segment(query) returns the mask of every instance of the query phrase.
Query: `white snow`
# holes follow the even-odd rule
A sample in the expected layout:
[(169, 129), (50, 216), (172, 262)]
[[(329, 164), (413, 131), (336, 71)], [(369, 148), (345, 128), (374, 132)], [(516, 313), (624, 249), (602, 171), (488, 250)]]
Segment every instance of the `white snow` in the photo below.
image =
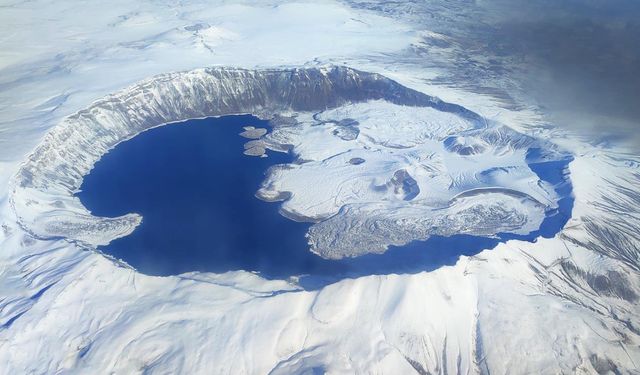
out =
[[(242, 374), (327, 372), (332, 373), (585, 373), (608, 372), (634, 373), (640, 365), (639, 305), (640, 211), (640, 159), (635, 152), (619, 149), (596, 148), (557, 128), (543, 128), (533, 110), (504, 110), (499, 102), (460, 87), (442, 86), (424, 80), (439, 73), (427, 68), (427, 55), (403, 61), (416, 35), (430, 32), (410, 24), (409, 18), (365, 11), (337, 2), (259, 3), (140, 1), (83, 2), (38, 0), (6, 2), (0, 6), (0, 339), (0, 373), (199, 373)], [(302, 290), (293, 280), (267, 280), (250, 272), (196, 273), (167, 277), (148, 277), (101, 254), (83, 242), (30, 234), (19, 222), (15, 212), (46, 218), (50, 209), (38, 210), (37, 202), (56, 208), (66, 207), (74, 217), (84, 213), (71, 201), (46, 201), (52, 192), (32, 188), (24, 194), (35, 199), (15, 201), (16, 211), (9, 206), (10, 180), (48, 133), (64, 130), (64, 118), (108, 95), (154, 75), (215, 65), (249, 67), (313, 66), (333, 62), (386, 75), (419, 90), (465, 106), (522, 133), (558, 143), (576, 158), (569, 166), (575, 200), (572, 218), (558, 236), (533, 242), (511, 241), (472, 257), (462, 257), (455, 265), (417, 274), (369, 276), (343, 280), (318, 290)], [(369, 146), (380, 140), (416, 147), (466, 129), (466, 123), (442, 118), (426, 108), (424, 115), (374, 104), (337, 109), (323, 115), (360, 117), (362, 134), (370, 133)], [(296, 150), (314, 160), (324, 160), (343, 151), (368, 160), (363, 164), (347, 166), (355, 170), (382, 158), (370, 150), (352, 148), (331, 133), (332, 124), (285, 135), (300, 140)], [(527, 192), (545, 205), (549, 188), (530, 186), (530, 175), (520, 170), (495, 177), (498, 184)], [(387, 127), (377, 111), (404, 116), (396, 133), (382, 133)], [(491, 155), (485, 162), (513, 164), (523, 156), (514, 152)], [(446, 165), (466, 166), (459, 159), (431, 159), (418, 152), (436, 171)], [(364, 189), (355, 183), (339, 198), (345, 202)], [(425, 178), (407, 165), (404, 157), (387, 157), (394, 163), (404, 163), (415, 179)], [(103, 234), (105, 239), (124, 234), (133, 226)], [(416, 131), (419, 122), (428, 122), (429, 133)], [(336, 209), (329, 204), (317, 213), (327, 214)], [(457, 179), (461, 187), (470, 175), (462, 173)], [(312, 212), (304, 200), (300, 212)], [(49, 154), (64, 158), (56, 149)], [(465, 137), (460, 144), (473, 144)], [(347, 154), (335, 160), (348, 161)]]

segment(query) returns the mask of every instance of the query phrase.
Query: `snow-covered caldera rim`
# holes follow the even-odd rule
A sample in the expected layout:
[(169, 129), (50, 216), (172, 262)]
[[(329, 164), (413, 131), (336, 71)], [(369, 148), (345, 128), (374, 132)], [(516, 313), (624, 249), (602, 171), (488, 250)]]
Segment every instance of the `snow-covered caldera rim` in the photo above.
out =
[[(321, 113), (330, 120), (331, 113), (354, 105), (384, 103), (401, 108), (421, 108), (449, 116), (467, 124), (464, 138), (449, 133), (442, 144), (447, 151), (455, 155), (466, 155), (481, 152), (484, 143), (498, 142), (506, 149), (536, 148), (545, 150), (535, 157), (540, 160), (565, 159), (567, 155), (544, 142), (525, 136), (498, 124), (491, 124), (476, 114), (462, 107), (405, 87), (381, 75), (343, 67), (330, 66), (319, 68), (304, 68), (252, 70), (226, 67), (207, 68), (156, 76), (99, 100), (88, 107), (66, 118), (49, 132), (39, 146), (29, 156), (13, 179), (10, 201), (20, 224), (27, 231), (38, 238), (63, 238), (95, 247), (131, 233), (141, 221), (142, 217), (134, 213), (114, 218), (94, 217), (74, 195), (81, 186), (83, 177), (88, 174), (99, 159), (118, 144), (154, 127), (189, 119), (249, 113), (267, 120), (281, 115), (314, 116)], [(406, 228), (398, 226), (397, 211), (379, 219), (386, 223), (388, 241), (381, 241), (375, 236), (363, 239), (361, 246), (379, 243), (369, 249), (353, 249), (350, 241), (333, 248), (322, 243), (336, 243), (336, 215), (317, 224), (309, 233), (312, 250), (327, 258), (354, 256), (369, 252), (382, 252), (390, 245), (402, 244), (429, 235), (423, 230), (410, 230), (407, 236)], [(358, 204), (344, 204), (340, 209), (347, 214), (341, 218), (352, 224), (350, 228), (366, 234), (372, 217), (369, 212), (357, 211)], [(404, 198), (414, 193), (405, 191), (413, 178), (411, 172), (394, 170), (392, 183)], [(551, 207), (558, 198), (552, 189), (539, 181), (524, 181), (537, 184)], [(263, 187), (259, 193), (265, 197), (270, 195), (286, 196), (287, 188), (269, 191)], [(292, 206), (295, 200), (290, 198), (284, 202), (283, 210), (291, 214), (297, 211)], [(474, 209), (471, 202), (459, 209), (473, 216)], [(541, 217), (537, 217), (523, 230), (528, 231), (540, 223)], [(276, 134), (269, 134), (271, 146), (277, 146)], [(420, 210), (420, 206), (409, 204), (406, 212)], [(523, 203), (532, 207), (539, 203), (537, 198)], [(518, 230), (522, 230), (529, 216), (524, 210), (525, 217)], [(267, 180), (271, 183), (278, 173), (272, 173)], [(519, 208), (504, 215), (520, 212)], [(531, 198), (537, 194), (523, 193)], [(475, 141), (470, 141), (468, 135), (474, 136)], [(505, 203), (498, 198), (496, 205)], [(375, 205), (369, 208), (380, 211)]]

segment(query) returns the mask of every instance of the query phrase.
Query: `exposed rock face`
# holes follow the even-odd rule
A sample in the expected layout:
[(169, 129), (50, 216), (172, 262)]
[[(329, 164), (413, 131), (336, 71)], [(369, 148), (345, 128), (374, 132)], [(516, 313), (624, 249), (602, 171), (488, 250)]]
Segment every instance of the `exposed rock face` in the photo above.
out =
[(240, 136), (250, 139), (258, 139), (265, 135), (267, 133), (267, 129), (263, 128), (255, 128), (251, 126), (246, 126), (248, 127), (244, 127), (244, 131), (240, 133)]
[(73, 195), (81, 185), (82, 179), (100, 157), (118, 144), (152, 127), (191, 118), (250, 113), (265, 118), (293, 111), (317, 111), (350, 103), (379, 99), (403, 105), (436, 107), (442, 111), (455, 112), (471, 119), (478, 119), (477, 115), (459, 106), (442, 102), (435, 98), (404, 87), (393, 81), (381, 76), (342, 67), (272, 70), (250, 70), (226, 68), (208, 68), (193, 71), (160, 75), (99, 100), (88, 108), (68, 117), (50, 132), (30, 156), (13, 181), (11, 202), (23, 228), (35, 236), (43, 238), (62, 237), (95, 245), (108, 244), (111, 240), (129, 234), (141, 221), (140, 215), (130, 214), (115, 218), (101, 218), (92, 216)]

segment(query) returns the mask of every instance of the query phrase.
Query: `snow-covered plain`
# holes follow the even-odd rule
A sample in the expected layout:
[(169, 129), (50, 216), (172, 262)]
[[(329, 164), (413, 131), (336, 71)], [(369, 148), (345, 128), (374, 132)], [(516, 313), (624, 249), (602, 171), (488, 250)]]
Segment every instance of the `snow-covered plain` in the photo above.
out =
[[(558, 128), (546, 127), (529, 107), (504, 107), (499, 99), (454, 87), (437, 86), (421, 78), (439, 73), (407, 57), (418, 51), (422, 59), (429, 27), (384, 11), (365, 11), (346, 3), (255, 4), (146, 2), (87, 3), (34, 1), (3, 4), (0, 49), (0, 360), (2, 373), (422, 373), (635, 373), (640, 363), (640, 249), (640, 193), (640, 158), (627, 150), (596, 147)], [(163, 91), (134, 91), (157, 82), (180, 82), (183, 94), (211, 86), (194, 84), (206, 69), (148, 78), (158, 74), (216, 65), (252, 68), (322, 67), (329, 62), (387, 75), (410, 87), (460, 104), (488, 118), (490, 129), (523, 135), (574, 156), (569, 168), (575, 200), (571, 221), (553, 238), (530, 242), (510, 241), (472, 257), (462, 257), (455, 266), (409, 275), (378, 275), (342, 280), (319, 290), (305, 291), (293, 280), (267, 280), (248, 272), (149, 277), (95, 251), (94, 245), (130, 232), (138, 219), (135, 215), (106, 222), (94, 222), (69, 195), (95, 159), (119, 141), (141, 130), (117, 126), (141, 119), (134, 116), (117, 121), (100, 115), (118, 109), (113, 99), (126, 106), (148, 97), (172, 98)], [(325, 160), (365, 159), (364, 163), (341, 163), (353, 169), (386, 160), (399, 165), (383, 168), (393, 175), (377, 176), (381, 185), (411, 177), (420, 187), (419, 193), (403, 187), (386, 199), (397, 204), (426, 200), (424, 185), (439, 199), (449, 198), (437, 179), (452, 178), (442, 170), (464, 170), (467, 158), (449, 151), (480, 150), (482, 137), (460, 136), (474, 125), (427, 108), (409, 108), (385, 102), (339, 105), (314, 117), (301, 112), (297, 128), (278, 127), (264, 139), (269, 148), (292, 143), (298, 156), (309, 160), (305, 176), (315, 175), (314, 165)], [(296, 190), (282, 210), (312, 218), (332, 216), (337, 205), (311, 207), (294, 169), (271, 174), (263, 197)], [(495, 185), (525, 193), (537, 202), (553, 205), (554, 191), (536, 181), (523, 165), (523, 154), (510, 147), (505, 164), (518, 166), (510, 178), (495, 177)], [(200, 115), (178, 101), (146, 116), (137, 124), (160, 125), (170, 112), (183, 118)], [(449, 146), (434, 153), (454, 159), (423, 160), (434, 172), (434, 181), (424, 180), (411, 161), (420, 160), (436, 139)], [(344, 148), (345, 155), (331, 158), (354, 133), (339, 124), (311, 127), (312, 122), (348, 119), (358, 120), (359, 146)], [(323, 197), (340, 197), (341, 205), (369, 190), (353, 185), (348, 192), (322, 191)], [(122, 131), (100, 144), (86, 132), (106, 125)], [(483, 158), (469, 172), (500, 166), (497, 154)], [(394, 115), (401, 125), (390, 135), (382, 118)], [(450, 180), (465, 192), (471, 172)], [(535, 220), (536, 205), (525, 211)], [(425, 135), (414, 132), (420, 126), (429, 128)], [(389, 155), (372, 155), (377, 147)]]

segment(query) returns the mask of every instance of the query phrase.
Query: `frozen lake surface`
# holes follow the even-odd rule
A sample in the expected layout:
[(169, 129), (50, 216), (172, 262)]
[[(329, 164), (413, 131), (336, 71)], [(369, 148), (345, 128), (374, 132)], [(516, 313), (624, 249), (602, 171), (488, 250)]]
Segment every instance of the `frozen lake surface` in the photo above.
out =
[[(237, 270), (257, 271), (267, 278), (282, 278), (299, 275), (308, 275), (300, 280), (303, 286), (315, 288), (340, 278), (370, 274), (411, 273), (435, 269), (444, 265), (454, 264), (460, 255), (473, 255), (484, 249), (493, 247), (503, 240), (515, 238), (533, 241), (539, 236), (551, 237), (567, 222), (573, 205), (569, 186), (564, 185), (558, 214), (548, 217), (540, 230), (525, 236), (501, 235), (496, 238), (485, 238), (463, 235), (448, 237), (435, 236), (426, 241), (416, 241), (399, 248), (392, 248), (382, 255), (369, 254), (352, 259), (326, 260), (308, 251), (305, 234), (310, 224), (291, 221), (278, 213), (279, 204), (261, 201), (254, 196), (270, 166), (293, 161), (291, 155), (269, 151), (267, 158), (243, 156), (243, 145), (247, 140), (239, 135), (245, 126), (268, 127), (268, 122), (246, 115), (193, 120), (149, 130), (121, 144), (102, 158), (84, 180), (79, 197), (84, 205), (95, 215), (113, 217), (132, 212), (142, 214), (143, 222), (131, 235), (114, 241), (100, 250), (123, 260), (143, 273), (153, 275), (174, 275), (191, 271), (222, 272)], [(552, 183), (562, 182), (567, 161), (540, 164), (531, 167), (540, 177)]]

